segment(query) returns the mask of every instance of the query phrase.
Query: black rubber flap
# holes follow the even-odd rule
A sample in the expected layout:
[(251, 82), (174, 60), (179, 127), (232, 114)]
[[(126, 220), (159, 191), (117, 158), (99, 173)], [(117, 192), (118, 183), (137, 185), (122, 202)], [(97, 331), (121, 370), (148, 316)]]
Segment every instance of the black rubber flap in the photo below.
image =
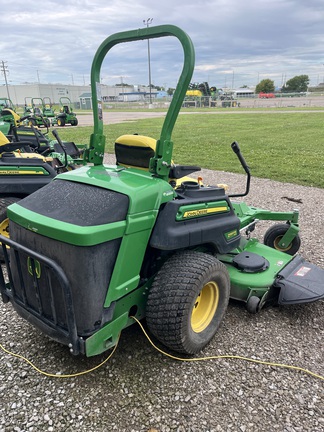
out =
[(269, 266), (269, 262), (263, 257), (259, 255), (252, 252), (242, 252), (235, 256), (233, 260), (233, 264), (239, 269), (245, 272), (249, 273), (253, 273), (260, 272), (266, 270)]
[(275, 284), (281, 288), (278, 300), (278, 304), (296, 304), (312, 302), (324, 298), (324, 270), (306, 261), (301, 256), (295, 256), (291, 262), (279, 273)]

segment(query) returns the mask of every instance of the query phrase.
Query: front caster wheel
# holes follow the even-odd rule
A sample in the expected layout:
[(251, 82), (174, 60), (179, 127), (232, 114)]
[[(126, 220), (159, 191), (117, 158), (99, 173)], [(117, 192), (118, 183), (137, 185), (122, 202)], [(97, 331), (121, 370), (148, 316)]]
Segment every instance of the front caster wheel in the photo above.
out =
[(248, 312), (252, 314), (256, 314), (260, 309), (260, 298), (256, 296), (251, 296), (248, 300), (246, 304), (246, 308)]
[(230, 282), (228, 272), (225, 265), (212, 256), (205, 253), (190, 251), (185, 251), (174, 255), (165, 263), (157, 274), (150, 290), (148, 297), (146, 315), (147, 324), (149, 329), (159, 341), (172, 350), (188, 354), (194, 354), (202, 350), (215, 334), (221, 323), (228, 305), (230, 292)]
[(270, 247), (275, 249), (286, 253), (290, 255), (294, 255), (300, 249), (301, 241), (298, 233), (295, 238), (288, 244), (284, 247), (280, 247), (279, 244), (281, 240), (288, 230), (290, 226), (289, 224), (276, 224), (269, 228), (266, 232), (264, 236), (264, 244)]

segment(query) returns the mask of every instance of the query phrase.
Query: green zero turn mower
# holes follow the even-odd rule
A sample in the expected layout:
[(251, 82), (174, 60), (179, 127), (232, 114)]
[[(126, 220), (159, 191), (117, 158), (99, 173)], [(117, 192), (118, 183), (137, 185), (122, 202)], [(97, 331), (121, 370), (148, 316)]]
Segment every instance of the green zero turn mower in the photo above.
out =
[(13, 104), (11, 100), (12, 99), (6, 98), (0, 98), (0, 110), (2, 110), (6, 108), (10, 109), (15, 112), (16, 111), (16, 107)]
[(50, 118), (54, 118), (55, 116), (55, 110), (53, 107), (53, 105), (51, 99), (48, 97), (43, 97), (42, 101), (43, 105), (43, 106), (42, 110), (45, 117)]
[(52, 120), (52, 125), (65, 126), (66, 124), (70, 124), (72, 126), (77, 126), (78, 124), (78, 120), (74, 111), (73, 112), (73, 108), (71, 100), (67, 97), (61, 97), (60, 100), (60, 104), (61, 106), (60, 111)]
[(45, 134), (36, 127), (35, 129), (32, 124), (31, 126), (24, 124), (33, 116), (29, 111), (25, 116), (21, 116), (12, 109), (7, 107), (0, 110), (0, 131), (11, 141), (19, 141), (19, 140), (32, 142), (34, 144), (48, 145), (48, 140), (45, 135), (48, 131), (48, 127)]
[(50, 120), (46, 116), (43, 112), (43, 98), (37, 98), (25, 97), (25, 103), (23, 117), (26, 117), (25, 123), (28, 125), (33, 125), (33, 126), (49, 128), (51, 124)]
[[(42, 155), (58, 159), (61, 163), (61, 164), (73, 169), (79, 165), (83, 165), (83, 153), (85, 146), (81, 144), (76, 144), (72, 142), (61, 141), (56, 130), (52, 130), (55, 140), (50, 140), (48, 137), (49, 128), (45, 132), (32, 124), (29, 126), (25, 125), (25, 121), (30, 119), (32, 114), (28, 113), (25, 117), (21, 117), (14, 111), (8, 108), (6, 108), (0, 111), (0, 131), (12, 142), (26, 141), (31, 144), (33, 151)], [(20, 146), (20, 151), (26, 152), (23, 147)]]
[[(91, 73), (91, 82), (94, 118), (94, 130), (84, 156), (86, 165), (80, 169), (58, 175), (47, 185), (8, 208), (11, 238), (0, 237), (9, 279), (0, 276), (0, 284), (3, 302), (11, 302), (19, 314), (53, 339), (68, 346), (73, 354), (96, 355), (114, 346), (122, 330), (134, 322), (133, 317), (146, 320), (150, 332), (163, 344), (175, 351), (190, 354), (198, 353), (214, 336), (224, 316), (230, 297), (245, 302), (250, 312), (256, 312), (267, 304), (290, 304), (310, 302), (324, 297), (324, 271), (295, 254), (299, 246), (298, 212), (271, 212), (235, 202), (236, 195), (229, 196), (221, 186), (206, 186), (186, 177), (200, 167), (175, 165), (172, 161), (172, 132), (194, 69), (194, 50), (190, 37), (172, 24), (113, 34), (100, 45), (94, 58)], [(100, 89), (100, 69), (107, 52), (118, 43), (174, 36), (181, 42), (184, 54), (184, 66), (158, 140), (138, 135), (123, 135), (115, 143), (116, 165), (104, 165), (105, 138), (103, 134), (102, 100)], [(268, 231), (264, 245), (250, 235), (258, 218), (285, 222)], [(236, 142), (231, 145), (247, 173), (247, 188), (241, 196), (248, 194), (250, 174)]]

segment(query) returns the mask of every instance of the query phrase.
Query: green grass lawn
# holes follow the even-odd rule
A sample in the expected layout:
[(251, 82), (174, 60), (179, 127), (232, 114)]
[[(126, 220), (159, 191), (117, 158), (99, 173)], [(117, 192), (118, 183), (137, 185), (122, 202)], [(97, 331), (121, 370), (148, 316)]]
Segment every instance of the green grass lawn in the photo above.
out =
[[(230, 145), (234, 140), (238, 142), (253, 176), (273, 179), (279, 181), (324, 188), (324, 157), (323, 153), (324, 133), (324, 114), (315, 112), (279, 113), (266, 113), (229, 114), (220, 115), (182, 114), (178, 119), (173, 134), (174, 149), (173, 158), (176, 163), (198, 165), (204, 168), (234, 172), (242, 172), (242, 168), (231, 150)], [(136, 121), (127, 123), (104, 126), (104, 133), (106, 137), (106, 151), (112, 153), (115, 139), (122, 134), (131, 134), (136, 133), (158, 138), (161, 130), (163, 118)], [(58, 130), (62, 139), (71, 140), (77, 143), (88, 143), (93, 127), (78, 127)]]

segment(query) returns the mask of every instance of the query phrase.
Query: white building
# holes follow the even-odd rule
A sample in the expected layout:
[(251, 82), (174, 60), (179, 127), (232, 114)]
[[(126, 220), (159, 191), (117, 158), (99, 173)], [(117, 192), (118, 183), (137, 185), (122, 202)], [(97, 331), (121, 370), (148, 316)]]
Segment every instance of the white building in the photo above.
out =
[[(8, 85), (9, 97), (15, 106), (24, 106), (27, 101), (30, 103), (31, 98), (42, 98), (46, 97), (50, 99), (53, 104), (59, 104), (60, 97), (68, 97), (76, 107), (80, 107), (80, 99), (81, 95), (91, 93), (91, 85), (76, 85), (48, 84), (34, 83), (32, 84)], [(148, 93), (149, 91), (148, 87), (142, 86), (110, 86), (102, 84), (101, 87), (101, 93), (104, 102), (123, 100), (126, 93), (130, 93), (134, 95), (138, 93), (140, 99), (144, 93)], [(8, 98), (7, 86), (3, 85), (0, 88), (0, 98)]]
[(255, 91), (251, 89), (247, 88), (240, 88), (234, 91), (234, 97), (238, 98), (243, 97), (255, 97)]

